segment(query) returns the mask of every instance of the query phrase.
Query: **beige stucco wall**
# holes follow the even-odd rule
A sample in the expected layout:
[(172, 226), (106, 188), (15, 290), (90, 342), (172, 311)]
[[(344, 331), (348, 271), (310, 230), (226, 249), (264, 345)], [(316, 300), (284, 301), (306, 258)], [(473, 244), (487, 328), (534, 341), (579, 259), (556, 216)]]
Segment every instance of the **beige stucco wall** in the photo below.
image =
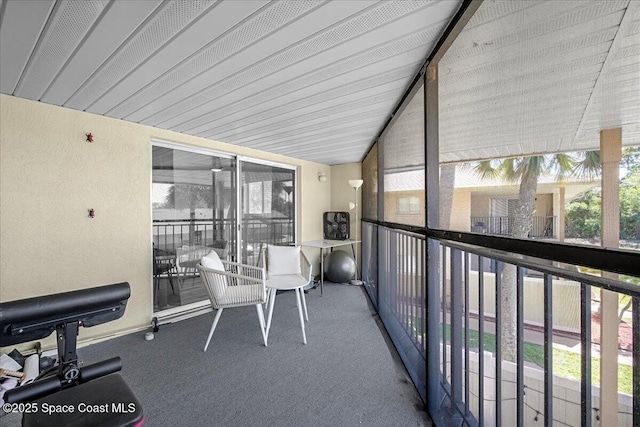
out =
[[(355, 189), (349, 185), (348, 181), (354, 179), (361, 179), (361, 163), (352, 163), (350, 164), (336, 165), (331, 167), (331, 211), (346, 211), (350, 213), (351, 225), (351, 233), (354, 234), (355, 220), (355, 210), (349, 210), (349, 202), (355, 202)], [(358, 218), (361, 218), (361, 204), (362, 186), (358, 191)]]
[(554, 216), (553, 194), (536, 194), (536, 208), (535, 215), (540, 216)]
[(471, 216), (477, 217), (486, 216), (490, 216), (491, 208), (491, 197), (484, 195), (473, 195), (471, 198)]
[[(384, 192), (384, 221), (393, 222), (411, 225), (421, 226), (425, 226), (425, 192), (422, 190), (414, 190), (410, 191), (404, 191)], [(398, 214), (398, 199), (404, 197), (418, 197), (420, 206), (419, 213), (415, 214)]]
[[(580, 332), (580, 284), (576, 282), (562, 279), (553, 279), (553, 324), (554, 328), (574, 332)], [(542, 278), (524, 276), (524, 321), (531, 324), (544, 325), (544, 284)], [(484, 272), (484, 311), (485, 315), (495, 316), (495, 273)], [(478, 271), (471, 270), (469, 274), (469, 309), (476, 314), (479, 310), (479, 294), (478, 289), (479, 275)]]
[[(103, 336), (148, 326), (152, 318), (151, 171), (151, 139), (157, 139), (295, 165), (299, 167), (299, 209), (298, 241), (322, 238), (321, 213), (331, 208), (331, 167), (323, 165), (122, 121), (4, 95), (0, 95), (0, 302), (126, 281), (130, 283), (132, 292), (124, 318), (95, 328), (82, 329), (80, 339)], [(318, 172), (324, 172), (328, 179), (324, 184), (318, 181)], [(87, 218), (90, 207), (96, 210), (96, 219)], [(85, 133), (94, 134), (94, 143), (87, 143)], [(50, 338), (44, 346), (54, 346)], [(308, 252), (311, 259), (318, 256), (313, 252)]]
[(461, 189), (463, 190), (455, 190), (453, 195), (452, 210), (450, 220), (450, 229), (460, 231), (470, 231), (471, 203), (471, 192), (468, 190)]
[[(349, 164), (337, 165), (331, 167), (331, 211), (345, 211), (350, 213), (350, 232), (352, 240), (356, 238), (356, 215), (355, 210), (349, 210), (349, 203), (355, 201), (355, 192), (354, 188), (350, 186), (348, 181), (354, 179), (361, 179), (362, 173), (361, 163), (353, 163)], [(360, 225), (362, 216), (362, 186), (358, 190), (358, 241), (362, 237)], [(358, 257), (358, 264), (360, 264), (359, 245), (357, 245), (356, 249)], [(349, 247), (338, 248), (339, 249), (350, 251)]]

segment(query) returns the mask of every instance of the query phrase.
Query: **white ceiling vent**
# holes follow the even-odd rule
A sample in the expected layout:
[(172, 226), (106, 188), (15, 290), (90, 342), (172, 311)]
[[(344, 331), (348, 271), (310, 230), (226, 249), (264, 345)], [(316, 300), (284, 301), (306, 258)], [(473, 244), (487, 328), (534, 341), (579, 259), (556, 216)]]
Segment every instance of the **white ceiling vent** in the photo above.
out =
[(119, 51), (109, 58), (96, 74), (91, 77), (75, 95), (63, 105), (70, 108), (85, 110), (95, 102), (114, 85), (174, 36), (215, 2), (214, 0), (197, 0), (195, 1), (183, 1), (165, 2), (155, 15), (145, 22), (143, 27), (123, 45)]
[(15, 91), (16, 96), (34, 100), (39, 100), (53, 80), (61, 71), (64, 65), (100, 14), (108, 1), (87, 0), (82, 2), (72, 1), (57, 2), (55, 7), (42, 36), (37, 45), (34, 53), (30, 59), (25, 71)]

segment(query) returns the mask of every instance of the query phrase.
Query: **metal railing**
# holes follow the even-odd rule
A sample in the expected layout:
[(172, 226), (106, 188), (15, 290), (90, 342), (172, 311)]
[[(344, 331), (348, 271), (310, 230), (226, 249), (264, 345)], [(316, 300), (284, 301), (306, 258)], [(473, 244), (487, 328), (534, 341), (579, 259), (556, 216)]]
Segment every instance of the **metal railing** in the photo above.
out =
[(362, 239), (363, 279), (365, 288), (378, 312), (382, 321), (423, 399), (426, 399), (426, 360), (427, 356), (426, 333), (426, 290), (425, 237), (407, 232), (380, 227), (372, 223), (362, 222)]
[(156, 248), (171, 253), (175, 254), (177, 249), (183, 246), (212, 246), (216, 240), (221, 241), (229, 241), (230, 233), (235, 232), (235, 220), (217, 219), (196, 219), (194, 220), (173, 220), (153, 221), (153, 240)]
[[(365, 287), (405, 365), (437, 425), (547, 425), (593, 425), (600, 414), (599, 383), (591, 381), (598, 354), (597, 336), (592, 338), (592, 326), (599, 326), (594, 296), (604, 289), (632, 299), (631, 316), (625, 320), (631, 329), (632, 345), (621, 352), (620, 371), (631, 375), (631, 389), (619, 393), (618, 425), (640, 426), (640, 286), (625, 281), (581, 273), (576, 263), (568, 267), (542, 259), (495, 250), (491, 247), (466, 243), (440, 235), (427, 239), (427, 230), (408, 227), (395, 227), (386, 223), (365, 220), (362, 225), (363, 245), (363, 277)], [(618, 254), (612, 250), (611, 271), (632, 270), (631, 261), (639, 259), (637, 254)], [(572, 378), (560, 368), (563, 357), (580, 367), (578, 378)], [(511, 289), (514, 293), (514, 310), (505, 309), (502, 296)], [(514, 323), (514, 335), (507, 332), (502, 320)], [(515, 335), (515, 345), (509, 346), (508, 338)], [(563, 352), (562, 347), (581, 350)], [(576, 248), (578, 254), (590, 249)]]
[[(487, 216), (483, 217), (470, 217), (471, 232), (499, 235), (511, 235), (514, 220), (514, 216)], [(532, 226), (529, 237), (534, 238), (549, 238), (556, 237), (555, 224), (556, 216), (534, 216)]]
[[(205, 246), (214, 247), (221, 244), (227, 244), (228, 253), (233, 257), (235, 253), (235, 243), (237, 239), (236, 226), (236, 220), (230, 219), (198, 219), (190, 220), (166, 220), (153, 222), (153, 239), (155, 247), (168, 253), (176, 254), (178, 248), (185, 246)], [(269, 243), (275, 243), (279, 244), (290, 243), (294, 241), (293, 231), (294, 227), (293, 221), (288, 218), (247, 218), (242, 221), (243, 229), (243, 243), (242, 250), (244, 259), (252, 259), (259, 249), (260, 244)]]

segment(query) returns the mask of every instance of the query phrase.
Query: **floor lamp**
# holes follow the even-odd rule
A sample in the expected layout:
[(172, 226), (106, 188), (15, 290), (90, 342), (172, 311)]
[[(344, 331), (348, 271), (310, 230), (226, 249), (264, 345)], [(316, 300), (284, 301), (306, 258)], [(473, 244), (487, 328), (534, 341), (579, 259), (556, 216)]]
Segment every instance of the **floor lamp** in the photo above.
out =
[[(349, 185), (354, 188), (355, 192), (355, 203), (350, 203), (350, 208), (355, 209), (355, 215), (356, 219), (355, 224), (355, 241), (358, 242), (358, 205), (358, 189), (363, 185), (363, 180), (359, 179), (349, 180)], [(350, 282), (353, 285), (361, 285), (364, 283), (358, 279), (358, 258), (357, 243), (355, 243), (356, 247), (355, 253), (356, 271), (356, 275), (355, 279)]]

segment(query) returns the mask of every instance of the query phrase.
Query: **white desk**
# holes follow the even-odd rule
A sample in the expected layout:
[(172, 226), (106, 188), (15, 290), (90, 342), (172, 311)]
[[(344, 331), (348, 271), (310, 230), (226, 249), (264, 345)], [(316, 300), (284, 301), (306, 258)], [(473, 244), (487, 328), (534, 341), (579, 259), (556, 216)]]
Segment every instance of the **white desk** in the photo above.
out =
[[(320, 248), (320, 268), (321, 278), (320, 282), (321, 296), (323, 291), (324, 269), (324, 257), (325, 249), (332, 249), (340, 246), (351, 245), (352, 251), (355, 259), (355, 249), (354, 245), (361, 242), (352, 239), (342, 240), (330, 240), (325, 239), (321, 240), (317, 240), (302, 242), (301, 246)], [(358, 267), (356, 264), (356, 271), (358, 271)]]

